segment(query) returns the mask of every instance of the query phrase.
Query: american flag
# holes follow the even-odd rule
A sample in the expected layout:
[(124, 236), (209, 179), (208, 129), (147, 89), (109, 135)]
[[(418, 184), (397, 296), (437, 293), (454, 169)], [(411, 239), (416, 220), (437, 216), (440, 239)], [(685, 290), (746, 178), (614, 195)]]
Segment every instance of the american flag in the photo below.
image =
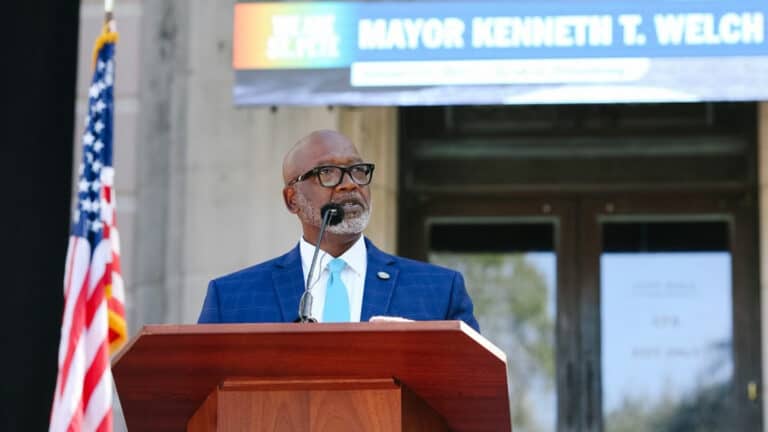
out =
[(49, 431), (112, 431), (112, 400), (113, 384), (110, 366), (110, 354), (123, 344), (127, 336), (124, 307), (124, 295), (123, 282), (120, 274), (119, 239), (115, 223), (115, 208), (113, 182), (113, 112), (114, 52), (118, 34), (105, 25), (104, 33), (97, 39), (94, 50), (94, 72), (89, 91), (89, 101), (82, 143), (82, 162), (79, 168), (76, 207), (73, 212), (65, 272), (64, 289), (65, 300), (58, 357), (58, 373)]

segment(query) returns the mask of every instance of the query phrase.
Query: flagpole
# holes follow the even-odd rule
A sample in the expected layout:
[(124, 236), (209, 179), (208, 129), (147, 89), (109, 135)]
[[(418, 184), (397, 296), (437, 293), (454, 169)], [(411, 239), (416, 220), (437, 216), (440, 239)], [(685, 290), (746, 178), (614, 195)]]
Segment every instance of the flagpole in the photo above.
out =
[[(111, 430), (123, 432), (123, 431), (127, 431), (127, 427), (122, 407), (114, 378), (110, 372), (110, 374), (112, 404), (112, 421), (110, 425)], [(107, 31), (112, 33), (116, 33), (116, 22), (114, 18), (114, 0), (104, 0), (105, 16), (105, 23)]]
[(104, 0), (105, 16), (105, 22), (111, 32), (116, 32), (114, 17), (113, 18), (114, 6), (114, 0)]

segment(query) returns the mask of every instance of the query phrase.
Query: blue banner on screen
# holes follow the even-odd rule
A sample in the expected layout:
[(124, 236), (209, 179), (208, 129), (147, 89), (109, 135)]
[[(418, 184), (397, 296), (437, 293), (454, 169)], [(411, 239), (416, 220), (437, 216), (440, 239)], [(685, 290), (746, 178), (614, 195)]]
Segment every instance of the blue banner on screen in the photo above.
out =
[(568, 2), (544, 2), (242, 2), (235, 5), (233, 59), (236, 78), (234, 97), (237, 105), (325, 105), (330, 104), (381, 105), (488, 104), (768, 100), (768, 42), (766, 35), (767, 0), (650, 0), (641, 3), (627, 0)]

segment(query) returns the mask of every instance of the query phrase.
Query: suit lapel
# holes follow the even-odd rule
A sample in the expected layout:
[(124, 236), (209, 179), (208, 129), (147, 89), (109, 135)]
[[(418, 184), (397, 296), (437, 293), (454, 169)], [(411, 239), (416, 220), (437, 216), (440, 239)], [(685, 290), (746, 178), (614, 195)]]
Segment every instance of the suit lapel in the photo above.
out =
[(304, 290), (304, 279), (299, 250), (298, 246), (278, 260), (272, 273), (274, 290), (280, 305), (283, 322), (289, 322), (294, 321), (298, 316), (299, 301)]
[[(366, 238), (367, 258), (367, 265), (362, 308), (361, 313), (361, 322), (368, 321), (372, 316), (381, 315), (386, 315), (389, 307), (398, 276), (399, 270), (396, 265), (395, 261), (391, 256), (380, 251)], [(382, 278), (380, 274), (390, 276)]]

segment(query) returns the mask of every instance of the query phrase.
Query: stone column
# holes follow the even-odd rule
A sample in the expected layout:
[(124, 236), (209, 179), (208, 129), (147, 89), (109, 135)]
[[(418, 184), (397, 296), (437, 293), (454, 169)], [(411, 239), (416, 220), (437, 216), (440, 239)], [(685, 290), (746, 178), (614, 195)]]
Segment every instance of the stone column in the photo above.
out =
[(179, 180), (173, 171), (177, 164), (177, 159), (184, 153), (185, 129), (187, 118), (186, 96), (187, 84), (186, 56), (188, 49), (188, 14), (183, 0), (159, 0), (145, 3), (141, 31), (139, 118), (137, 130), (136, 153), (137, 176), (136, 193), (136, 205), (135, 232), (131, 239), (124, 236), (124, 243), (132, 243), (134, 265), (131, 272), (125, 275), (127, 300), (130, 305), (128, 317), (129, 326), (133, 335), (143, 324), (177, 322), (180, 316), (177, 300), (180, 293), (168, 290), (167, 281), (169, 262), (173, 262), (178, 251), (170, 246), (176, 241), (175, 221), (171, 218), (171, 209), (178, 201)]
[(365, 234), (381, 249), (390, 253), (396, 253), (398, 194), (398, 127), (397, 116), (398, 112), (396, 107), (349, 107), (340, 109), (339, 124), (339, 131), (349, 137), (358, 147), (364, 159), (376, 164), (371, 190), (373, 203), (373, 211), (370, 224)]
[(136, 312), (129, 322), (133, 328), (152, 322), (193, 323), (197, 319), (209, 279), (253, 264), (288, 250), (299, 238), (300, 226), (284, 208), (281, 196), (281, 165), (284, 152), (303, 135), (312, 129), (337, 127), (337, 111), (325, 107), (305, 108), (236, 108), (233, 104), (232, 37), (233, 7), (207, 1), (158, 0), (145, 5), (142, 75), (140, 136), (137, 147), (137, 163), (140, 168), (137, 208), (141, 208), (134, 238), (136, 267), (128, 295), (136, 301)]

